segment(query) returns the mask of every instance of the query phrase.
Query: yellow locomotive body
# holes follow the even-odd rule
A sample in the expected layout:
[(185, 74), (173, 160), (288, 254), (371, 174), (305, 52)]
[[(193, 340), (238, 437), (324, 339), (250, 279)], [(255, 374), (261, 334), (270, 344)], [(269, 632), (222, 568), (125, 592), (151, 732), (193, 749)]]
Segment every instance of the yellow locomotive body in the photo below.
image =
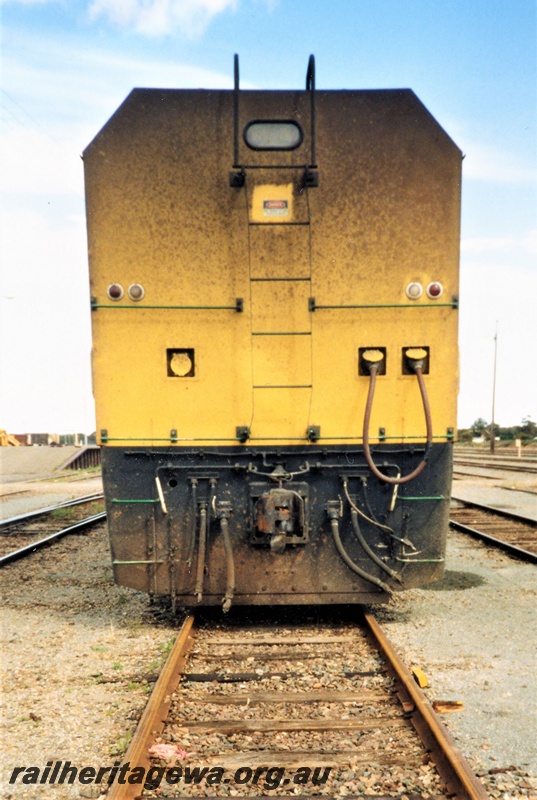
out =
[[(449, 499), (458, 374), (457, 315), (461, 153), (411, 91), (316, 91), (311, 72), (306, 91), (145, 90), (134, 90), (84, 152), (92, 303), (94, 385), (114, 572), (118, 583), (157, 594), (170, 594), (178, 604), (369, 602), (386, 596), (389, 591), (434, 581), (442, 576)], [(377, 379), (368, 427), (376, 475), (364, 455), (362, 424), (375, 361)], [(426, 447), (426, 420), (411, 357), (417, 354), (431, 409), (432, 434)], [(425, 467), (410, 483), (396, 483), (425, 459)]]

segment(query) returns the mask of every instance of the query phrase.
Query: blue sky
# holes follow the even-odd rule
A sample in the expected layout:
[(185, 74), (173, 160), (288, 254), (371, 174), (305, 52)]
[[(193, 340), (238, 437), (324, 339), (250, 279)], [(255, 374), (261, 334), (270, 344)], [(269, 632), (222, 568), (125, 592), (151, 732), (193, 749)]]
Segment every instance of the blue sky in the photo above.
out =
[(0, 305), (0, 425), (13, 432), (94, 430), (90, 374), (90, 331), (81, 152), (134, 86), (185, 88), (232, 88), (233, 52), (240, 53), (241, 85), (250, 88), (302, 88), (309, 54), (316, 54), (318, 89), (411, 87), (465, 153), (464, 168), (461, 267), (461, 381), (459, 425), (469, 425), (480, 415), (490, 420), (495, 329), (498, 325), (498, 364), (496, 419), (501, 425), (518, 424), (525, 415), (537, 419), (536, 347), (537, 343), (537, 171), (536, 4), (532, 0), (237, 0), (0, 0), (2, 35), (1, 109), (2, 199), (0, 207), (2, 223)]

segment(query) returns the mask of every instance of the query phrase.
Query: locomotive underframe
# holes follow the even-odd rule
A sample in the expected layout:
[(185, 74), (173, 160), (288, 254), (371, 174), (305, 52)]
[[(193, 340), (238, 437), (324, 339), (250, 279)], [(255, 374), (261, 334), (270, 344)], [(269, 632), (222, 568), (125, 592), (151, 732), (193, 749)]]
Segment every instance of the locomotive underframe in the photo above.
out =
[[(395, 591), (440, 580), (443, 573), (452, 473), (452, 443), (434, 443), (425, 470), (411, 483), (394, 488), (371, 475), (360, 446), (346, 446), (218, 447), (191, 448), (163, 447), (102, 447), (103, 473), (115, 582), (151, 594), (168, 595), (181, 606), (221, 604), (229, 586), (229, 550), (227, 556), (221, 520), (225, 518), (233, 553), (234, 572), (233, 603), (239, 605), (362, 603), (385, 601), (389, 595), (381, 586)], [(423, 444), (382, 444), (376, 446), (372, 454), (380, 470), (393, 477), (412, 471), (424, 455)], [(345, 484), (352, 504), (367, 518), (356, 516), (361, 534), (375, 554), (398, 575), (395, 579), (371, 559), (357, 539), (351, 516), (351, 504), (345, 493)], [(334, 541), (330, 516), (337, 518), (342, 544), (349, 558), (376, 583), (359, 576), (343, 561)]]

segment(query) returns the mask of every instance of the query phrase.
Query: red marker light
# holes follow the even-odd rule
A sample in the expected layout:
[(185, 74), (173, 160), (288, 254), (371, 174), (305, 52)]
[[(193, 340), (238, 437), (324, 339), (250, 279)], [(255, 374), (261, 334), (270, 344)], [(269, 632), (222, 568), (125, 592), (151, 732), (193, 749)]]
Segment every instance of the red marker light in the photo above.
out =
[(123, 288), (120, 284), (114, 283), (108, 287), (107, 292), (108, 297), (112, 300), (117, 301), (123, 298), (124, 292)]
[(430, 283), (427, 287), (426, 291), (429, 298), (433, 299), (437, 299), (439, 297), (443, 294), (443, 285), (439, 282), (435, 281)]

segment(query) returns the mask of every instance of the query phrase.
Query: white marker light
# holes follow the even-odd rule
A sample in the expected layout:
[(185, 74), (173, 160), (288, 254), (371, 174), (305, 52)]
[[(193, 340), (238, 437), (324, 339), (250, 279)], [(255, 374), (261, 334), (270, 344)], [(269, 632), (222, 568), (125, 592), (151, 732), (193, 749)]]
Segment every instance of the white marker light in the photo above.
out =
[(410, 300), (414, 300), (418, 299), (423, 294), (423, 288), (420, 283), (416, 282), (411, 282), (406, 288), (406, 293)]
[(136, 283), (129, 286), (128, 290), (128, 294), (131, 300), (138, 301), (142, 299), (145, 294), (145, 290), (140, 284)]

